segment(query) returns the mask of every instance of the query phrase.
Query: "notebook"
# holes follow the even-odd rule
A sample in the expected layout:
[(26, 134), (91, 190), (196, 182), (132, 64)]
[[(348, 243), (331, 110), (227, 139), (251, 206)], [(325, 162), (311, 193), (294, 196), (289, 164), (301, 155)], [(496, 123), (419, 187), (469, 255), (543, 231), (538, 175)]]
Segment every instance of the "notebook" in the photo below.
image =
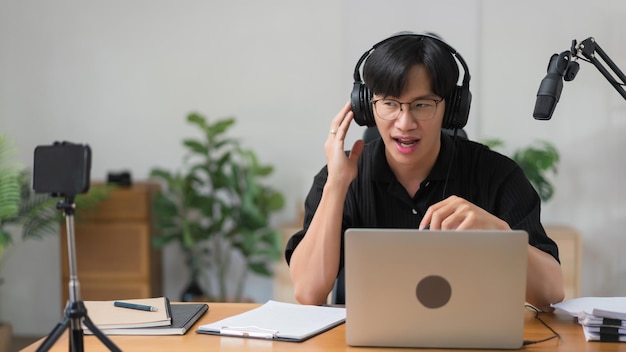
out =
[[(185, 303), (175, 304), (170, 305), (171, 316), (172, 320), (171, 325), (147, 327), (125, 328), (110, 328), (100, 330), (107, 335), (183, 335), (210, 309), (206, 303)], [(85, 334), (93, 334), (87, 328), (84, 331)]]
[[(161, 326), (166, 326), (171, 325), (171, 316), (169, 308), (169, 300), (165, 297), (155, 297), (153, 298), (131, 299), (124, 299), (122, 302), (156, 307), (156, 311), (148, 311), (117, 307), (114, 304), (115, 301), (84, 301), (84, 305), (91, 320), (100, 330), (107, 329), (137, 328)], [(84, 325), (82, 329), (87, 329)]]
[(345, 234), (346, 334), (346, 344), (353, 346), (373, 346), (396, 347), (515, 349), (522, 346), (523, 334), (528, 235), (523, 231), (423, 231), (407, 229), (348, 229)]

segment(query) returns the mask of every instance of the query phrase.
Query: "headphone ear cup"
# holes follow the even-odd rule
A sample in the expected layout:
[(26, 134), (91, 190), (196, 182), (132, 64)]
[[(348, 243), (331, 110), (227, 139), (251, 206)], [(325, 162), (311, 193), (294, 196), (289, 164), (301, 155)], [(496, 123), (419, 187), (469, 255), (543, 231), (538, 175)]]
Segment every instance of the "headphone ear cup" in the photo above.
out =
[(372, 94), (367, 86), (360, 82), (355, 82), (353, 88), (351, 95), (351, 108), (354, 114), (354, 120), (358, 125), (371, 127), (376, 125), (375, 124), (371, 102)]
[(467, 123), (469, 116), (470, 108), (471, 104), (472, 96), (471, 92), (468, 87), (460, 87), (460, 93), (455, 124), (457, 129), (463, 128)]
[(464, 127), (468, 120), (471, 101), (471, 93), (467, 87), (457, 86), (452, 94), (446, 101), (446, 109), (442, 124), (442, 128), (447, 129), (460, 129)]

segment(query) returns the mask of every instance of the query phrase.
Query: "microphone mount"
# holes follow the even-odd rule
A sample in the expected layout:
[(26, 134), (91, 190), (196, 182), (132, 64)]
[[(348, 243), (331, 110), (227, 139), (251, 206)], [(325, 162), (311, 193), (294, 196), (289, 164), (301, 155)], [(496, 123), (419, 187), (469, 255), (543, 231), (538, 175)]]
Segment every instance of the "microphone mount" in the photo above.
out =
[[(572, 81), (576, 76), (579, 70), (578, 58), (594, 65), (626, 101), (626, 76), (617, 66), (595, 40), (592, 36), (579, 43), (575, 40), (572, 40), (571, 48), (559, 54), (555, 54), (551, 57), (546, 76), (541, 82), (538, 92), (533, 117), (538, 120), (550, 120), (560, 96), (563, 84), (563, 81)], [(598, 58), (599, 56), (620, 81), (617, 80)]]
[[(576, 40), (572, 40), (572, 46), (570, 51), (573, 59), (584, 57), (588, 62), (592, 63), (626, 101), (626, 90), (623, 88), (626, 83), (626, 76), (599, 45), (592, 36), (577, 44)], [(621, 81), (621, 83), (615, 80), (615, 79), (602, 63), (596, 56), (596, 53), (605, 62), (612, 71)]]

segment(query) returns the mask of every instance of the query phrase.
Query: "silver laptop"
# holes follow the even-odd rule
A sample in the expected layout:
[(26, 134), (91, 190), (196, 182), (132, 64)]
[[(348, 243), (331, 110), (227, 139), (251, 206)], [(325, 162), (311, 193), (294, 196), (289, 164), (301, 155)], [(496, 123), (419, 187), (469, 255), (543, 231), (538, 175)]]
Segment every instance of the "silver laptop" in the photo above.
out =
[(523, 231), (424, 231), (405, 229), (348, 229), (345, 234), (346, 334), (346, 344), (354, 346), (515, 349), (522, 347), (523, 337), (528, 235)]

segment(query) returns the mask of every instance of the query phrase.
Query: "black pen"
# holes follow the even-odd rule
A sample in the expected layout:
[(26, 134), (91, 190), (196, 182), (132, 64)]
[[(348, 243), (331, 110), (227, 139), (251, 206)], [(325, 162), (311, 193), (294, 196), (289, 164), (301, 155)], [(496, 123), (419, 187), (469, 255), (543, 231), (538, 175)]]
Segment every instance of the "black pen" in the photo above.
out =
[(125, 302), (115, 301), (114, 304), (115, 307), (134, 309), (146, 311), (151, 311), (153, 312), (158, 311), (158, 308), (153, 306), (137, 304), (129, 303)]

